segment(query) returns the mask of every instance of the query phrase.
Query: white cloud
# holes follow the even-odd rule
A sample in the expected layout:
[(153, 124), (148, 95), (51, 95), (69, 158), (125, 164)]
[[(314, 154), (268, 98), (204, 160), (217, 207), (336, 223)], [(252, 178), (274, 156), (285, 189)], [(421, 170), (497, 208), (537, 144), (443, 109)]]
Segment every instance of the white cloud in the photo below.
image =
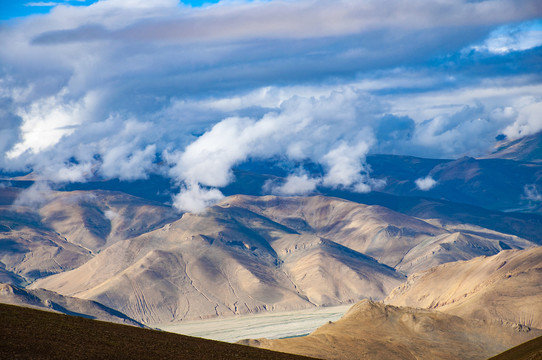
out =
[(173, 204), (177, 210), (198, 213), (204, 211), (208, 206), (212, 205), (221, 200), (224, 196), (218, 189), (206, 189), (199, 186), (200, 184), (190, 183), (183, 188), (182, 188), (180, 193), (175, 196)]
[(298, 195), (306, 195), (315, 191), (317, 186), (322, 183), (322, 179), (309, 177), (306, 173), (298, 175), (289, 175), (286, 180), (283, 184), (277, 186), (273, 186), (273, 184), (265, 184), (264, 189), (268, 188), (270, 192), (277, 195), (287, 196)]
[(359, 192), (369, 192), (371, 189), (370, 185), (367, 183), (368, 175), (364, 165), (365, 156), (369, 150), (369, 143), (365, 142), (360, 142), (354, 145), (350, 145), (343, 142), (328, 152), (322, 159), (327, 168), (323, 181), (323, 185), (330, 187), (350, 187)]
[(417, 188), (423, 191), (427, 191), (433, 188), (437, 185), (437, 181), (432, 178), (431, 176), (427, 176), (427, 177), (417, 179), (415, 182)]
[(104, 216), (109, 220), (112, 221), (120, 215), (114, 211), (110, 209), (108, 209), (104, 212)]
[(486, 51), (499, 54), (505, 54), (514, 51), (521, 51), (531, 49), (542, 45), (542, 21), (536, 19), (535, 21), (512, 25), (506, 25), (499, 28), (492, 32), (484, 42), (483, 44), (470, 47), (469, 49), (473, 49), (479, 51)]
[(37, 210), (39, 207), (52, 198), (53, 194), (50, 185), (46, 182), (40, 181), (36, 182), (28, 188), (19, 193), (16, 199), (13, 204), (13, 206), (20, 206), (29, 207), (34, 210)]
[[(539, 118), (542, 89), (533, 57), (517, 64), (518, 74), (510, 73), (510, 66), (496, 64), (477, 72), (478, 60), (454, 68), (455, 54), (474, 44), (481, 44), (499, 25), (542, 17), (539, 1), (527, 0), (518, 7), (515, 1), (394, 1), (384, 4), (378, 0), (224, 2), (203, 8), (191, 8), (173, 0), (152, 1), (104, 0), (88, 6), (57, 6), (48, 14), (5, 23), (0, 32), (0, 93), (0, 166), (12, 169), (33, 169), (52, 181), (82, 181), (93, 176), (131, 180), (144, 177), (153, 172), (167, 173), (178, 182), (186, 186), (177, 203), (198, 209), (221, 196), (209, 187), (222, 187), (232, 180), (232, 167), (248, 159), (279, 158), (294, 161), (310, 160), (324, 166), (323, 185), (365, 192), (382, 185), (382, 181), (372, 179), (363, 159), (369, 150), (438, 157), (483, 153), (503, 129), (510, 138), (542, 129)], [(308, 191), (316, 180), (293, 173), (282, 192)], [(534, 33), (526, 34), (522, 44), (528, 44)], [(441, 67), (435, 59), (447, 62)]]
[(524, 188), (525, 198), (532, 201), (536, 201), (538, 202), (542, 201), (542, 194), (540, 194), (536, 185), (537, 184), (529, 184), (524, 186)]

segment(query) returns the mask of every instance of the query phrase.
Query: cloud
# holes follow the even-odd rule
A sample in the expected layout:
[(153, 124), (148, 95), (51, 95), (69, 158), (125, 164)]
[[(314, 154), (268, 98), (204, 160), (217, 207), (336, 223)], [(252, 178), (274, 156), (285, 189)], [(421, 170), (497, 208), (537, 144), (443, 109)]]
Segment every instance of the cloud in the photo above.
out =
[(265, 184), (263, 188), (264, 190), (276, 195), (286, 196), (299, 195), (306, 195), (311, 193), (315, 191), (318, 185), (322, 183), (322, 178), (310, 177), (305, 173), (296, 175), (292, 174), (287, 177), (285, 182), (279, 185), (269, 181)]
[[(525, 0), (520, 7), (513, 0), (491, 1), (378, 1), (227, 1), (197, 9), (183, 5), (175, 0), (150, 1), (102, 0), (88, 6), (58, 5), (47, 14), (4, 22), (0, 30), (0, 63), (0, 166), (4, 169), (31, 169), (54, 182), (84, 181), (96, 177), (136, 180), (157, 172), (169, 176), (184, 188), (174, 202), (182, 209), (199, 209), (221, 197), (217, 189), (233, 180), (231, 168), (248, 160), (276, 158), (293, 163), (309, 160), (322, 165), (324, 172), (321, 179), (306, 178), (295, 172), (274, 190), (286, 193), (305, 192), (315, 185), (344, 188), (363, 192), (383, 186), (381, 181), (372, 179), (364, 160), (368, 151), (435, 157), (450, 157), (482, 154), (492, 145), (496, 135), (504, 132), (511, 138), (538, 131), (542, 126), (538, 116), (542, 97), (540, 51), (535, 40), (537, 28), (529, 24), (542, 16), (540, 1)], [(509, 52), (481, 50), (480, 44), (490, 44), (500, 33), (517, 40), (508, 43)]]
[(112, 221), (120, 215), (114, 211), (110, 209), (106, 209), (108, 210), (104, 211), (104, 215), (108, 220)]
[(28, 188), (20, 192), (12, 205), (13, 206), (17, 207), (21, 206), (30, 208), (37, 211), (39, 207), (52, 198), (53, 194), (50, 186), (47, 182), (41, 181), (36, 182)]
[(437, 181), (434, 180), (431, 176), (429, 176), (415, 180), (416, 187), (420, 190), (425, 191), (427, 191), (433, 188), (437, 185)]
[(537, 47), (542, 45), (542, 20), (535, 20), (535, 21), (503, 26), (493, 31), (484, 42), (480, 45), (471, 46), (468, 50), (472, 49), (478, 51), (485, 51), (498, 54), (505, 54), (514, 51), (522, 51)]
[(542, 201), (542, 196), (539, 192), (537, 187), (536, 184), (529, 184), (524, 186), (524, 188), (525, 198), (528, 200), (535, 201), (539, 202)]
[(197, 213), (204, 211), (207, 207), (214, 204), (223, 198), (224, 196), (218, 189), (209, 189), (201, 187), (198, 183), (189, 183), (182, 187), (180, 193), (175, 196), (173, 204), (175, 208), (181, 211), (187, 211)]

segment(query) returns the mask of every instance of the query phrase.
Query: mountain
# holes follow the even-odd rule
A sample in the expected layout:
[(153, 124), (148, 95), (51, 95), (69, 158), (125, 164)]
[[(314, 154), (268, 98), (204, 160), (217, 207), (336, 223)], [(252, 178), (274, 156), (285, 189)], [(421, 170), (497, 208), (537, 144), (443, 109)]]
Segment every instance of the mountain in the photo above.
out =
[(433, 310), (429, 310), (390, 306), (368, 300), (364, 300), (354, 305), (340, 320), (322, 326), (308, 336), (295, 338), (272, 340), (262, 339), (241, 341), (242, 344), (280, 351), (329, 359), (485, 359), (542, 334), (542, 330), (527, 328), (508, 323), (470, 319), (465, 319)]
[(408, 216), (381, 206), (370, 206), (340, 199), (319, 196), (313, 197), (285, 197), (267, 196), (263, 197), (233, 196), (222, 201), (223, 206), (235, 206), (245, 208), (298, 231), (311, 233), (329, 239), (357, 251), (375, 258), (380, 262), (406, 273), (428, 268), (441, 263), (472, 258), (481, 255), (495, 254), (503, 249), (514, 248), (523, 248), (533, 246), (534, 242), (474, 225), (453, 223), (440, 219), (439, 213), (434, 213), (425, 221), (417, 217)]
[(89, 192), (78, 191), (68, 192), (50, 191), (41, 201), (24, 205), (11, 205), (21, 192), (20, 188), (4, 187), (0, 192), (0, 221), (0, 281), (23, 286), (39, 278), (77, 268), (89, 260), (98, 252), (119, 240), (139, 235), (162, 226), (170, 221), (177, 219), (181, 216), (171, 207), (118, 192), (95, 191)]
[(40, 216), (31, 208), (16, 208), (9, 206), (1, 205), (0, 213), (0, 281), (24, 286), (38, 278), (76, 268), (88, 261), (92, 256), (89, 250), (68, 241), (62, 236), (42, 223)]
[(184, 213), (181, 218), (149, 232), (113, 243), (76, 269), (35, 281), (30, 288), (44, 288), (66, 295), (100, 302), (146, 324), (268, 311), (282, 311), (352, 303), (364, 298), (384, 299), (391, 290), (406, 279), (403, 274), (446, 262), (471, 258), (484, 254), (495, 254), (507, 248), (522, 249), (536, 244), (521, 238), (470, 225), (444, 226), (437, 220), (425, 221), (398, 213), (380, 206), (369, 206), (335, 198), (321, 197), (238, 196), (229, 197), (201, 214)]
[(87, 248), (93, 252), (97, 252), (104, 249), (118, 241), (137, 236), (160, 227), (179, 218), (180, 214), (170, 207), (156, 202), (146, 200), (119, 192), (97, 190), (90, 192), (86, 191), (54, 192), (50, 195), (46, 203), (39, 208), (39, 213), (42, 223), (66, 238), (69, 242)]
[(328, 239), (309, 233), (302, 233), (249, 210), (230, 204), (227, 199), (222, 204), (210, 208), (203, 214), (184, 214), (182, 218), (154, 231), (113, 244), (78, 269), (36, 281), (30, 288), (43, 287), (65, 295), (94, 300), (116, 309), (139, 321), (150, 324), (188, 319), (269, 311), (294, 310), (317, 306), (351, 303), (366, 297), (383, 299), (389, 291), (405, 280), (403, 275), (370, 257)]
[(489, 320), (502, 320), (521, 324), (531, 327), (542, 328), (542, 308), (540, 304), (542, 293), (542, 246), (529, 249), (521, 250), (507, 250), (490, 257), (481, 257), (466, 261), (444, 264), (409, 277), (408, 281), (391, 292), (385, 302), (393, 305), (435, 309), (448, 313), (465, 317)]
[(542, 358), (542, 336), (519, 345), (500, 354), (488, 360), (537, 360)]
[(511, 140), (504, 140), (497, 143), (493, 152), (485, 157), (493, 159), (495, 158), (526, 162), (542, 162), (542, 132), (538, 132), (538, 133)]
[(68, 315), (78, 316), (110, 322), (142, 327), (145, 326), (117, 311), (92, 301), (63, 296), (54, 292), (42, 289), (32, 290), (19, 288), (8, 284), (0, 284), (0, 303), (44, 309)]
[(301, 360), (310, 358), (248, 347), (165, 332), (65, 315), (10, 305), (0, 304), (0, 316), (2, 323), (0, 330), (0, 358), (5, 359), (148, 359), (202, 359), (225, 360), (233, 359), (248, 360), (256, 359), (269, 360)]

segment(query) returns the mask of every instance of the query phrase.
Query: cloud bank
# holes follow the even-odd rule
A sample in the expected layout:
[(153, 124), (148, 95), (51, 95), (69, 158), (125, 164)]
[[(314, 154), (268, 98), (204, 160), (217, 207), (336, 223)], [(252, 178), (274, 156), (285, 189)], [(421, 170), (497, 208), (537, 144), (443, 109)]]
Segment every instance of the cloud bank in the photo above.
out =
[(200, 211), (223, 196), (217, 189), (233, 181), (232, 167), (252, 159), (279, 158), (288, 161), (310, 160), (322, 165), (325, 173), (318, 179), (309, 178), (300, 168), (290, 175), (284, 184), (275, 184), (268, 189), (278, 194), (307, 194), (318, 186), (339, 187), (365, 193), (383, 185), (378, 179), (372, 179), (364, 158), (370, 151), (441, 158), (484, 154), (501, 132), (511, 138), (542, 131), (542, 88), (541, 83), (542, 5), (536, 0), (442, 1), (333, 1), (224, 1), (197, 9), (172, 0), (148, 1), (102, 0), (88, 6), (57, 5), (49, 13), (0, 23), (0, 140), (0, 166), (4, 171), (32, 170), (53, 182), (76, 182), (95, 178), (142, 179), (156, 172), (171, 177), (183, 190), (172, 201), (181, 210)]

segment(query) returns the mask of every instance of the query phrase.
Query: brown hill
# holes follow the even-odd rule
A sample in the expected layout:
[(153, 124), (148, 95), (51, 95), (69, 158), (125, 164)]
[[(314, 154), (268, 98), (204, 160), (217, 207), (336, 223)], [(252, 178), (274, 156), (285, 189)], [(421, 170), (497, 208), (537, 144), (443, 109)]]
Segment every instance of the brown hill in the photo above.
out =
[(508, 350), (488, 360), (538, 360), (542, 359), (542, 336), (537, 338), (536, 338)]
[(0, 303), (30, 307), (39, 308), (64, 314), (78, 316), (105, 321), (143, 327), (143, 325), (121, 313), (96, 302), (77, 298), (63, 296), (54, 292), (42, 289), (32, 290), (19, 288), (15, 286), (7, 284), (0, 284)]
[(147, 324), (154, 324), (178, 320), (269, 311), (287, 311), (317, 306), (348, 304), (364, 298), (381, 299), (404, 280), (404, 275), (393, 270), (392, 265), (404, 272), (422, 269), (445, 262), (472, 258), (481, 254), (494, 254), (505, 248), (523, 248), (534, 244), (520, 238), (468, 225), (442, 225), (437, 220), (424, 221), (377, 206), (369, 206), (322, 196), (303, 198), (232, 196), (201, 214), (184, 214), (181, 219), (136, 237), (115, 242), (77, 269), (36, 281), (31, 288), (43, 287), (64, 295), (94, 300)]
[(0, 304), (0, 358), (5, 359), (132, 359), (250, 359), (274, 360), (299, 359), (309, 359), (304, 357), (214, 341), (158, 331), (70, 316), (9, 305)]
[(526, 341), (542, 334), (542, 330), (524, 328), (501, 322), (466, 319), (436, 311), (392, 306), (367, 300), (363, 300), (352, 307), (345, 316), (336, 322), (324, 325), (308, 336), (295, 338), (274, 340), (261, 339), (255, 340), (245, 340), (240, 343), (268, 349), (330, 359), (445, 359), (485, 359), (511, 347)]
[(9, 206), (0, 206), (0, 282), (7, 282), (23, 286), (38, 278), (73, 269), (83, 264), (92, 257), (90, 251), (80, 246), (71, 243), (56, 232), (43, 224), (39, 215), (27, 208), (13, 208)]
[(310, 197), (284, 197), (270, 196), (258, 197), (238, 195), (224, 199), (220, 205), (224, 207), (232, 206), (245, 208), (291, 228), (300, 233), (310, 233), (328, 239), (372, 257), (389, 266), (408, 274), (442, 263), (469, 259), (482, 255), (493, 255), (504, 249), (529, 247), (536, 244), (515, 236), (501, 233), (474, 225), (450, 223), (446, 221), (424, 220), (402, 214), (380, 206), (370, 206), (335, 198), (318, 196)]
[(481, 257), (466, 261), (444, 264), (423, 272), (410, 276), (407, 282), (396, 289), (386, 299), (387, 303), (399, 306), (407, 306), (437, 309), (448, 313), (466, 317), (482, 319), (495, 319), (518, 323), (532, 327), (542, 328), (542, 308), (541, 304), (542, 292), (542, 246), (519, 251), (515, 250), (504, 251), (494, 256), (488, 257)]
[(242, 208), (227, 208), (216, 206), (201, 214), (184, 214), (181, 219), (162, 228), (132, 239), (118, 242), (103, 251), (78, 269), (37, 281), (31, 288), (43, 287), (65, 295), (94, 300), (118, 310), (139, 321), (152, 324), (185, 319), (251, 313), (266, 310), (296, 310), (315, 306), (351, 303), (365, 297), (382, 298), (393, 288), (404, 280), (404, 276), (371, 258), (326, 239), (311, 235), (302, 235), (284, 226)]
[(102, 250), (118, 241), (138, 236), (144, 233), (151, 231), (179, 218), (180, 214), (170, 207), (154, 202), (118, 192), (104, 191), (90, 191), (52, 192), (48, 200), (39, 210), (41, 221), (45, 226), (52, 229), (72, 243), (86, 248), (94, 252)]

